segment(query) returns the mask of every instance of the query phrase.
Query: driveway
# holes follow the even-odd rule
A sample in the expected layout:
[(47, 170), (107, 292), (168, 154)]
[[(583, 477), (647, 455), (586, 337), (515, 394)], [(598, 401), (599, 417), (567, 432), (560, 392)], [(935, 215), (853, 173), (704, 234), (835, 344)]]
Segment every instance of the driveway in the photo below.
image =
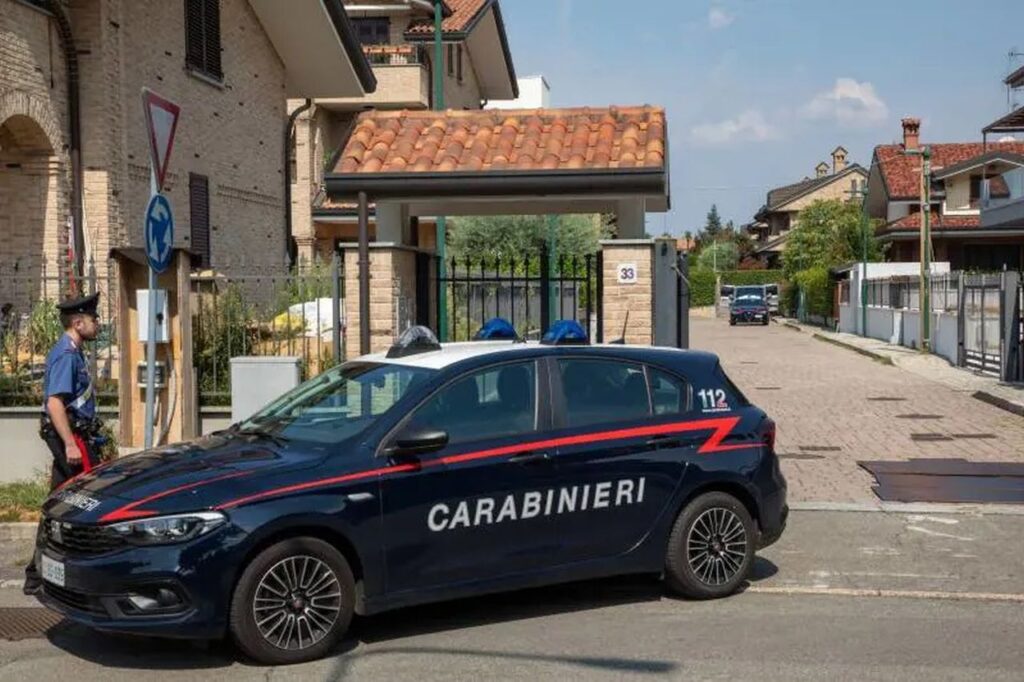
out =
[(874, 479), (857, 465), (857, 460), (901, 460), (911, 458), (961, 458), (971, 461), (1024, 461), (1024, 419), (974, 399), (969, 394), (816, 339), (781, 324), (730, 327), (725, 320), (691, 318), (691, 347), (718, 353), (729, 376), (753, 402), (765, 409), (778, 425), (777, 447), (790, 488), (790, 500), (801, 502), (872, 502), (878, 500), (870, 489)]

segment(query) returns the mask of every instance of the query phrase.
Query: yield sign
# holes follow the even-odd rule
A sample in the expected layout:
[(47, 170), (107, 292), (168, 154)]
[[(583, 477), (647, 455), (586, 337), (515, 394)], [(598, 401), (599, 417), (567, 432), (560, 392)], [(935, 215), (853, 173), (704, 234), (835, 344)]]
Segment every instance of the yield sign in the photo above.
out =
[(156, 189), (159, 193), (163, 188), (165, 175), (167, 170), (180, 110), (179, 106), (160, 96), (147, 88), (142, 88), (143, 104), (150, 145), (151, 164), (156, 177)]

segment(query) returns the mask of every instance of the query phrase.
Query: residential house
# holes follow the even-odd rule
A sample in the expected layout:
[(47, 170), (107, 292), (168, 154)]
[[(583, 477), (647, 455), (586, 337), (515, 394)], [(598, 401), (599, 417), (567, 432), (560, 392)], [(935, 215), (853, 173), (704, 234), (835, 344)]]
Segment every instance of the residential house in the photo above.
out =
[(550, 108), (551, 87), (543, 75), (525, 76), (517, 79), (519, 94), (518, 98), (507, 100), (493, 100), (488, 102), (485, 108), (492, 109), (546, 109)]
[[(357, 212), (354, 204), (329, 202), (324, 191), (324, 174), (353, 131), (357, 115), (365, 109), (394, 110), (426, 110), (434, 108), (433, 89), (435, 43), (433, 3), (422, 0), (344, 0), (378, 82), (377, 90), (369, 96), (351, 96), (341, 93), (305, 101), (292, 98), (287, 104), (296, 121), (291, 153), (294, 172), (291, 190), (291, 232), (294, 237), (296, 258), (305, 262), (329, 255), (338, 242), (353, 241), (357, 238)], [(442, 62), (436, 66), (441, 69), (445, 108), (478, 111), (489, 101), (516, 98), (519, 94), (499, 0), (445, 0), (442, 4)], [(412, 221), (416, 244), (431, 249), (435, 242), (435, 222), (431, 217)], [(371, 207), (370, 238), (377, 239), (375, 207)]]
[(832, 165), (822, 161), (815, 168), (814, 178), (805, 178), (799, 182), (769, 190), (765, 203), (755, 215), (753, 222), (743, 226), (755, 240), (755, 255), (763, 261), (767, 267), (779, 267), (789, 232), (798, 223), (800, 212), (814, 201), (836, 199), (847, 201), (855, 199), (857, 192), (861, 191), (867, 181), (868, 173), (861, 165), (847, 162), (848, 151), (839, 145), (831, 153)]
[[(142, 215), (150, 194), (149, 144), (140, 93), (145, 86), (182, 106), (163, 191), (175, 211), (175, 245), (192, 249), (201, 264), (245, 261), (251, 268), (283, 268), (285, 261), (285, 97), (328, 94), (361, 96), (373, 90), (375, 80), (339, 0), (113, 0), (0, 0), (0, 173), (0, 261), (34, 277), (46, 266), (80, 272), (91, 257), (102, 275), (110, 248), (142, 244)], [(10, 294), (0, 280), (0, 299)]]
[(1021, 265), (1024, 242), (1024, 222), (1001, 219), (995, 209), (987, 217), (989, 225), (982, 224), (982, 206), (986, 200), (992, 203), (991, 209), (1013, 202), (1021, 196), (1018, 179), (1015, 199), (1003, 174), (1024, 165), (1024, 142), (1011, 141), (997, 142), (931, 143), (923, 145), (920, 140), (920, 119), (904, 118), (902, 143), (877, 146), (874, 151), (868, 188), (867, 207), (870, 217), (886, 221), (875, 233), (880, 241), (890, 245), (886, 257), (893, 261), (920, 261), (922, 182), (922, 149), (927, 146), (931, 154), (930, 225), (932, 261), (949, 261), (953, 270), (998, 270), (1005, 266), (1014, 269)]

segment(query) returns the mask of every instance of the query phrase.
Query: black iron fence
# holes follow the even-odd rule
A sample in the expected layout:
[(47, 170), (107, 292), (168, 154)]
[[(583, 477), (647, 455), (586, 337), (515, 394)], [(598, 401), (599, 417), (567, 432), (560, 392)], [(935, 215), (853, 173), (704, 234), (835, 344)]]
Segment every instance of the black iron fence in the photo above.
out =
[(344, 355), (344, 333), (343, 281), (340, 258), (336, 256), (328, 263), (319, 263), (280, 273), (234, 275), (199, 273), (192, 275), (193, 357), (201, 405), (229, 405), (231, 401), (230, 359), (239, 356), (296, 356), (300, 358), (303, 379), (314, 376), (340, 362)]
[(41, 406), (46, 355), (63, 332), (57, 307), (58, 302), (69, 297), (100, 292), (100, 330), (97, 339), (86, 344), (84, 350), (90, 363), (99, 403), (105, 405), (117, 404), (117, 375), (118, 345), (116, 336), (117, 324), (116, 280), (115, 263), (107, 260), (99, 266), (90, 259), (83, 276), (46, 259), (20, 259), (12, 262), (0, 262), (0, 406)]
[(581, 323), (592, 338), (599, 342), (604, 338), (600, 323), (601, 291), (601, 254), (562, 256), (552, 259), (544, 248), (537, 253), (520, 257), (468, 258), (452, 259), (445, 264), (437, 263), (436, 294), (447, 291), (448, 340), (457, 341), (469, 340), (486, 321), (495, 317), (506, 318), (523, 338), (538, 338), (556, 319), (571, 319)]

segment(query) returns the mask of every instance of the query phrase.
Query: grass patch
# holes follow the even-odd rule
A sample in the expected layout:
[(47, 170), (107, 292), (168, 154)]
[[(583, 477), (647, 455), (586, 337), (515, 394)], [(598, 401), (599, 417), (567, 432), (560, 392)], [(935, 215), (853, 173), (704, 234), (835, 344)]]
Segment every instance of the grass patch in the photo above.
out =
[(49, 494), (49, 485), (42, 480), (22, 481), (0, 484), (0, 522), (25, 521), (30, 521), (38, 519), (39, 510)]

